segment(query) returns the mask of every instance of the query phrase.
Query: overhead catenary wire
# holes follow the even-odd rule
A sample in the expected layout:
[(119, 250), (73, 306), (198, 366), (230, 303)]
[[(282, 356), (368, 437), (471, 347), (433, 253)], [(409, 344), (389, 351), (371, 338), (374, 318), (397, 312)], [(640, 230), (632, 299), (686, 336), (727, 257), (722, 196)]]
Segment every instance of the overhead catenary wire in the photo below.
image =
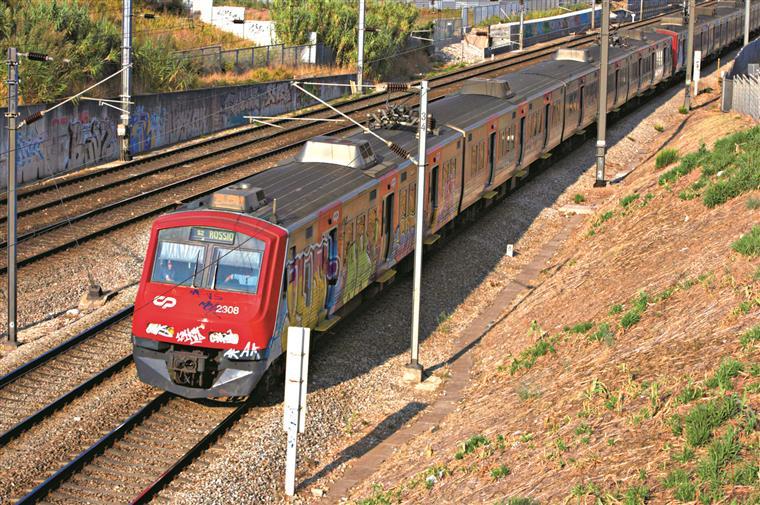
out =
[(299, 85), (298, 81), (294, 81), (290, 84), (301, 91), (324, 105), (336, 113), (348, 120), (366, 133), (375, 137), (388, 147), (394, 153), (403, 158), (410, 160), (412, 163), (417, 164), (417, 162), (410, 152), (390, 141), (385, 139), (367, 127), (358, 122), (352, 118)]

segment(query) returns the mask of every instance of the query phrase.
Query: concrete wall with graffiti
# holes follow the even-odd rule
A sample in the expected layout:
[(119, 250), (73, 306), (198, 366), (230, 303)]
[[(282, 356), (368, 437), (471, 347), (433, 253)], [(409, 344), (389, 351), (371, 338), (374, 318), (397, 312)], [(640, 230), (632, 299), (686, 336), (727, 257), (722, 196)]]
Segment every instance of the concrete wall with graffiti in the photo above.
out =
[[(132, 107), (130, 147), (133, 155), (248, 123), (247, 115), (278, 115), (313, 105), (317, 102), (290, 85), (290, 80), (251, 85), (235, 86), (136, 96)], [(20, 185), (72, 170), (116, 160), (119, 153), (119, 140), (116, 133), (120, 112), (92, 101), (81, 101), (77, 104), (69, 103), (46, 115), (40, 120), (19, 129), (17, 136), (17, 179)], [(7, 188), (6, 168), (8, 149), (7, 131), (4, 127), (0, 142), (0, 188)], [(310, 91), (327, 100), (338, 98), (348, 92), (348, 87), (314, 87)], [(314, 82), (348, 83), (353, 74), (307, 79)], [(43, 105), (20, 107), (20, 119), (46, 108)], [(0, 115), (7, 110), (0, 107)]]

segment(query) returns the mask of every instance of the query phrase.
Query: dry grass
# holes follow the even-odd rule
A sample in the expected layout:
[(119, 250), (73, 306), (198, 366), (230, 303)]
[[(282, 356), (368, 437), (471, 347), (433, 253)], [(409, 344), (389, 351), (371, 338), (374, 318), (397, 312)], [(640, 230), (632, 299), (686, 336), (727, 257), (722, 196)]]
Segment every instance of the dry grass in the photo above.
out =
[(239, 85), (296, 78), (332, 75), (350, 73), (355, 70), (349, 68), (322, 66), (304, 66), (302, 67), (281, 67), (261, 68), (251, 69), (240, 73), (230, 72), (218, 72), (199, 77), (199, 87), (209, 87)]
[[(741, 461), (756, 461), (760, 450), (755, 432), (724, 433), (727, 425), (743, 428), (748, 421), (739, 414), (721, 418), (712, 445), (688, 448), (684, 434), (675, 434), (678, 419), (687, 418), (695, 405), (720, 398), (728, 387), (738, 394), (748, 412), (760, 409), (760, 393), (757, 386), (758, 355), (739, 339), (758, 319), (757, 309), (747, 314), (734, 308), (760, 290), (759, 260), (733, 252), (730, 244), (757, 221), (757, 213), (745, 205), (746, 197), (733, 199), (714, 208), (678, 198), (678, 187), (694, 182), (687, 175), (672, 188), (658, 186), (659, 171), (651, 159), (615, 190), (552, 261), (553, 265), (564, 265), (557, 274), (540, 278), (539, 287), (492, 329), (475, 351), (472, 383), (455, 415), (443, 422), (435, 432), (415, 440), (400, 451), (356, 491), (358, 496), (371, 496), (370, 483), (380, 482), (388, 489), (402, 489), (401, 500), (412, 503), (496, 503), (510, 496), (527, 496), (545, 503), (617, 503), (670, 502), (675, 491), (662, 484), (677, 460), (685, 468), (698, 497), (726, 496), (725, 502), (758, 493), (757, 485), (735, 485)], [(667, 145), (685, 154), (697, 149), (701, 140), (711, 145), (719, 131), (724, 136), (749, 124), (744, 119), (701, 108), (690, 113), (684, 131)], [(534, 319), (549, 334), (556, 352), (539, 356), (530, 367), (509, 375), (509, 363), (535, 346), (536, 336), (528, 331)], [(476, 435), (492, 441), (502, 435), (505, 447), (496, 450), (492, 444), (456, 460), (457, 444)], [(426, 468), (443, 465), (448, 473), (430, 489), (405, 485)], [(600, 342), (572, 329), (580, 321), (593, 321), (590, 335), (603, 325), (615, 330), (614, 341)], [(490, 471), (501, 463), (510, 467), (510, 474), (495, 480)], [(621, 212), (620, 200), (633, 193), (654, 196), (632, 200)], [(715, 459), (727, 442), (731, 442), (731, 458)], [(612, 212), (593, 236), (587, 234), (596, 221)], [(706, 397), (683, 393), (697, 383)], [(635, 309), (638, 319), (621, 325), (623, 316)], [(743, 362), (743, 371), (727, 366), (729, 357)], [(519, 392), (527, 388), (542, 392), (527, 399)], [(680, 479), (680, 491), (689, 496), (691, 484)]]

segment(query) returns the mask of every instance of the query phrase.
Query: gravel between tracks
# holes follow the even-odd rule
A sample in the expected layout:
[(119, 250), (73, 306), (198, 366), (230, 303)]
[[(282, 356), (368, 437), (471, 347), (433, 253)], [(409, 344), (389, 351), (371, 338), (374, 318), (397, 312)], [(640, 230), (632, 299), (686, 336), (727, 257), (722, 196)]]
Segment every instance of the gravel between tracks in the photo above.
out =
[(44, 479), (91, 445), (107, 432), (117, 427), (125, 419), (159, 393), (155, 390), (140, 382), (136, 377), (133, 365), (125, 369), (65, 407), (14, 440), (0, 450), (0, 503), (8, 503), (14, 498), (18, 498), (31, 489), (40, 479)]

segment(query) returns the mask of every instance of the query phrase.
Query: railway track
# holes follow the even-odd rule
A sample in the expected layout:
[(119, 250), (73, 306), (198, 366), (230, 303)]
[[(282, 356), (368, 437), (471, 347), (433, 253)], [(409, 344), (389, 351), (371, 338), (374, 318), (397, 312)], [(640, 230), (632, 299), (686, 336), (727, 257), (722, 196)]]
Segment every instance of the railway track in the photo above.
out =
[(130, 330), (132, 306), (104, 320), (6, 375), (0, 378), (0, 448), (9, 442), (56, 411), (131, 363)]
[(118, 427), (107, 434), (19, 500), (18, 504), (45, 503), (146, 503), (251, 408), (249, 403), (234, 405), (195, 402), (163, 393), (145, 405)]
[[(320, 134), (337, 134), (351, 130), (352, 126), (336, 127), (332, 124), (291, 124), (280, 129), (268, 127), (246, 129), (231, 136), (212, 139), (169, 152), (148, 156), (140, 160), (72, 177), (53, 187), (46, 185), (20, 192), (21, 211), (18, 264), (24, 265), (109, 231), (150, 217), (173, 208), (178, 204), (212, 192), (258, 172), (299, 148), (307, 139)], [(597, 35), (576, 36), (570, 41), (563, 39), (533, 51), (459, 70), (432, 79), (431, 99), (440, 98), (457, 88), (457, 84), (468, 78), (502, 73), (507, 69), (516, 69), (550, 56), (559, 47), (578, 47), (592, 42)], [(350, 101), (341, 107), (359, 121), (366, 113), (387, 101), (398, 102), (413, 97), (408, 93), (395, 93), (390, 97), (374, 95)], [(328, 110), (316, 110), (303, 116), (335, 118), (335, 114)], [(0, 274), (7, 270), (6, 255), (0, 254)], [(643, 26), (656, 22), (658, 18), (652, 18), (631, 26)], [(0, 248), (5, 248), (6, 242), (1, 242)]]

